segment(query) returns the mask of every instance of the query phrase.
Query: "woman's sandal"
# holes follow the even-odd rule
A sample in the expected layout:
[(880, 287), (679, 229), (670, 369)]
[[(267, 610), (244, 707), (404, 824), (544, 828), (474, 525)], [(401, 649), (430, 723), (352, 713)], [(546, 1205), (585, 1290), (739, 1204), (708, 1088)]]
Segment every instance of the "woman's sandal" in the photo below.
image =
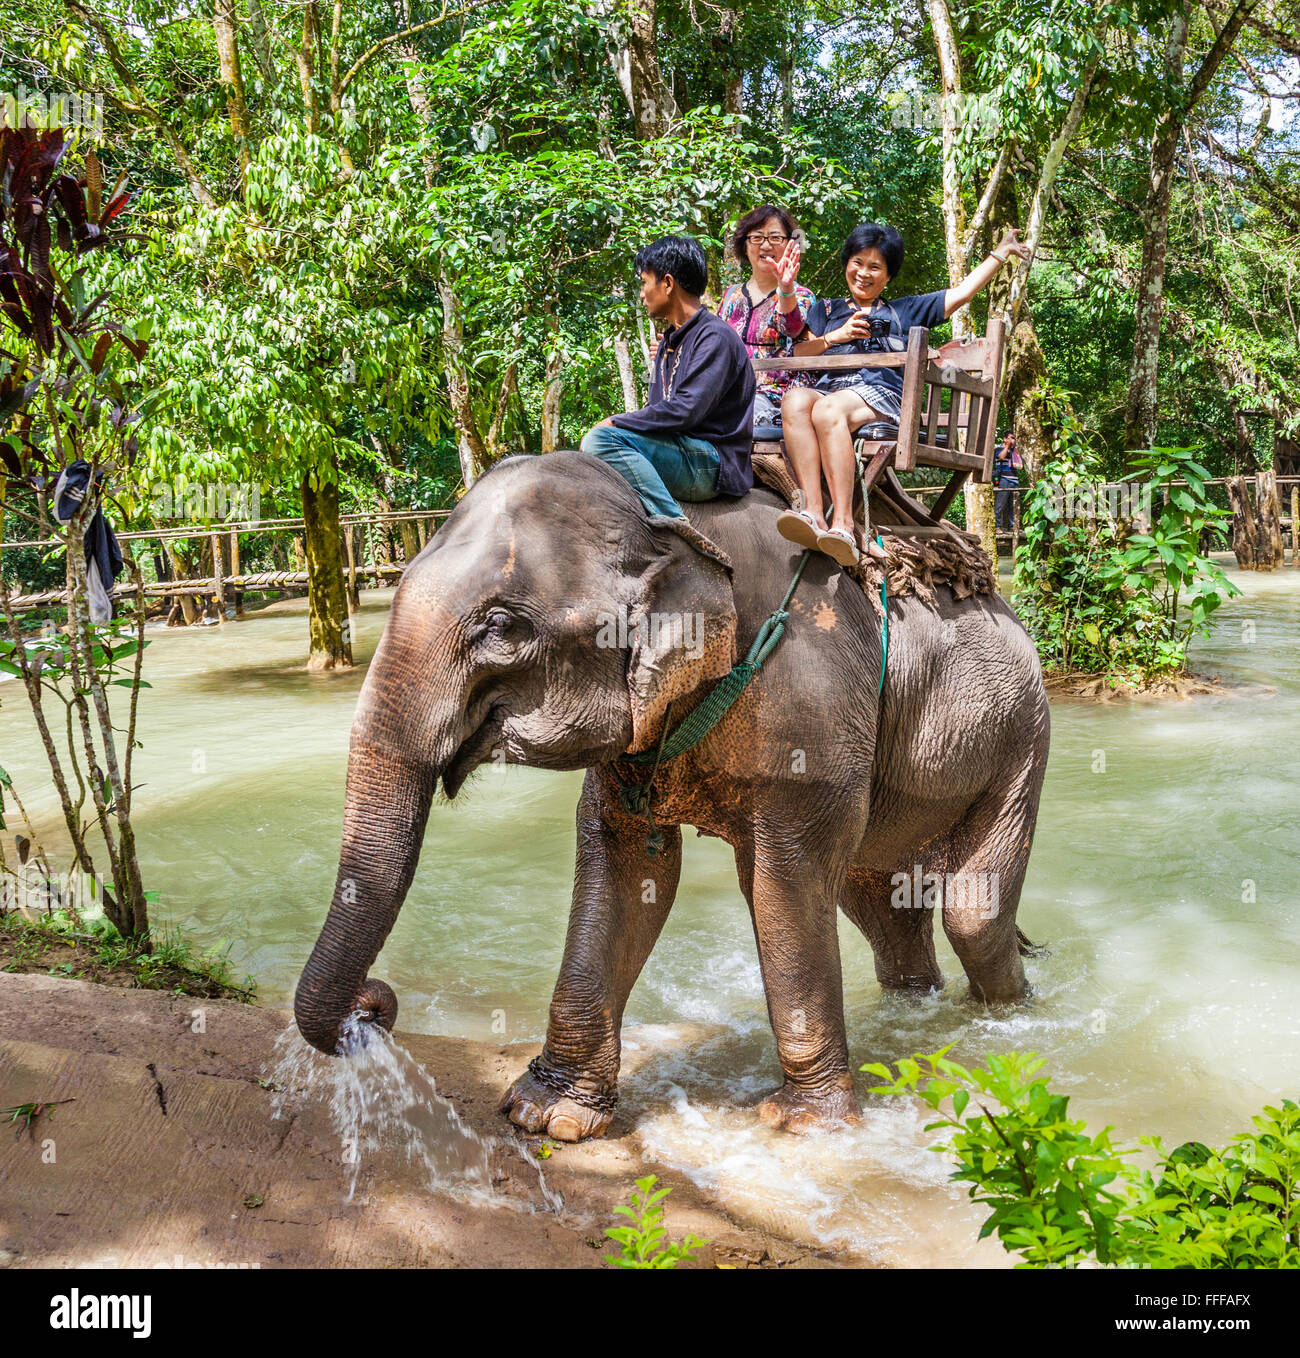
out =
[(859, 559), (859, 553), (851, 535), (841, 530), (830, 529), (819, 534), (815, 542), (816, 548), (829, 556), (838, 564), (843, 567), (855, 566)]
[(805, 549), (817, 549), (819, 536), (823, 531), (808, 511), (787, 509), (778, 516), (777, 528), (783, 538)]

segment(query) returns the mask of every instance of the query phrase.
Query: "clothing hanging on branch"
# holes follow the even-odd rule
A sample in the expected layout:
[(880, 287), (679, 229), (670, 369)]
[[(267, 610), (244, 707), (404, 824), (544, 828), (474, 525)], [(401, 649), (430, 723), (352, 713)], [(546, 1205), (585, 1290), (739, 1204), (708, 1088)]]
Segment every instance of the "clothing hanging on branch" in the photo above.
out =
[[(87, 569), (87, 590), (90, 618), (93, 624), (104, 624), (112, 618), (113, 607), (110, 592), (123, 564), (123, 557), (112, 529), (102, 511), (97, 508), (84, 536), (84, 549)], [(69, 523), (84, 501), (90, 482), (90, 466), (83, 459), (70, 464), (61, 474), (55, 488), (53, 502), (55, 518), (62, 523)], [(102, 473), (96, 477), (96, 487), (102, 480)]]

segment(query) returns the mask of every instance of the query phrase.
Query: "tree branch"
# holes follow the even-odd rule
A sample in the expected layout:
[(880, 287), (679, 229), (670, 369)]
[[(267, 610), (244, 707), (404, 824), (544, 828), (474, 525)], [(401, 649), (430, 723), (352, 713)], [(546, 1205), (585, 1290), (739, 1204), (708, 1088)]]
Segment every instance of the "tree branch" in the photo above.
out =
[(124, 101), (115, 101), (122, 107), (152, 122), (160, 131), (197, 201), (206, 208), (216, 208), (216, 201), (204, 183), (181, 140), (158, 110), (150, 103), (129, 69), (118, 45), (105, 23), (77, 0), (65, 0), (66, 7), (84, 23), (97, 37), (113, 70), (134, 101), (134, 106), (126, 106)]
[(467, 16), (484, 7), (484, 4), (472, 4), (454, 11), (448, 11), (445, 0), (441, 10), (437, 16), (380, 39), (365, 50), (345, 73), (334, 90), (332, 98), (337, 102), (364, 67), (377, 55), (391, 45), (404, 41), (450, 20)]
[(968, 264), (978, 238), (987, 222), (1004, 173), (1010, 161), (1014, 139), (1008, 139), (1003, 145), (987, 182), (984, 192), (968, 225), (963, 250), (964, 260)]
[[(1082, 121), (1095, 76), (1105, 50), (1108, 21), (1103, 21), (1096, 37), (1096, 50), (1083, 72), (1060, 130), (1046, 153), (1029, 215), (1025, 241), (1031, 251), (1036, 250), (1045, 218), (1048, 201), (1053, 191), (1061, 162)], [(1029, 260), (1019, 261), (1009, 292), (1007, 307), (1011, 324), (1015, 325), (1023, 299), (1032, 262), (1032, 254)]]
[(1214, 43), (1206, 55), (1187, 89), (1183, 104), (1184, 111), (1192, 109), (1199, 103), (1224, 58), (1231, 48), (1243, 24), (1260, 2), (1260, 0), (1237, 0), (1219, 32)]
[(1118, 206), (1139, 215), (1142, 211), (1141, 206), (1117, 193), (1099, 179), (1088, 169), (1085, 157), (1079, 151), (1067, 150), (1066, 157), (1092, 187)]

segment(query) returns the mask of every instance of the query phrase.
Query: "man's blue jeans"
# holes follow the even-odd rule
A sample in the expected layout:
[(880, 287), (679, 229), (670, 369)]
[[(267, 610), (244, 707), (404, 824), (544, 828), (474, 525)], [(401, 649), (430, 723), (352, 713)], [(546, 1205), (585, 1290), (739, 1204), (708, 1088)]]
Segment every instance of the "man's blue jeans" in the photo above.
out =
[(638, 493), (648, 514), (678, 518), (685, 517), (676, 497), (691, 503), (715, 499), (720, 457), (715, 448), (708, 441), (687, 436), (663, 439), (605, 424), (591, 429), (580, 443), (581, 451), (599, 458), (619, 472)]

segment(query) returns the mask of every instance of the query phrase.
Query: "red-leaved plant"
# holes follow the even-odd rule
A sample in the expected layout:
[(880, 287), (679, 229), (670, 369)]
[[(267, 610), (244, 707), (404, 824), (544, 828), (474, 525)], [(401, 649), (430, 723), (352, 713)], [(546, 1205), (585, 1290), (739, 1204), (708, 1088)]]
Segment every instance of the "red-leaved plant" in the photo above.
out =
[[(135, 618), (126, 624), (93, 625), (89, 614), (84, 536), (100, 505), (103, 481), (136, 456), (132, 425), (141, 417), (108, 363), (115, 345), (122, 344), (138, 362), (146, 343), (126, 325), (103, 314), (108, 292), (87, 299), (85, 255), (110, 243), (110, 226), (129, 203), (123, 173), (105, 198), (101, 166), (93, 149), (85, 151), (82, 178), (62, 168), (75, 148), (61, 129), (4, 128), (0, 141), (0, 542), (8, 515), (32, 525), (38, 537), (63, 543), (66, 557), (66, 617), (37, 636), (25, 635), (0, 574), (0, 670), (22, 678), (63, 811), (74, 862), (62, 881), (77, 879), (72, 894), (83, 900), (87, 885), (119, 932), (148, 950), (147, 911), (131, 822), (131, 768), (144, 638), (144, 594), (135, 564)], [(56, 900), (55, 874), (5, 770), (0, 767), (0, 884), (24, 899), (34, 866), (47, 900)], [(51, 516), (50, 494), (60, 470), (79, 460), (91, 468), (84, 500), (68, 523)], [(105, 686), (115, 683), (131, 688), (124, 754), (120, 756)], [(5, 856), (4, 794), (13, 801), (27, 833), (14, 836), (15, 866)], [(112, 887), (99, 880), (90, 851), (92, 833), (101, 836), (110, 862)], [(65, 705), (65, 720), (50, 722), (44, 705), (51, 697)], [(117, 662), (133, 656), (126, 679)]]

